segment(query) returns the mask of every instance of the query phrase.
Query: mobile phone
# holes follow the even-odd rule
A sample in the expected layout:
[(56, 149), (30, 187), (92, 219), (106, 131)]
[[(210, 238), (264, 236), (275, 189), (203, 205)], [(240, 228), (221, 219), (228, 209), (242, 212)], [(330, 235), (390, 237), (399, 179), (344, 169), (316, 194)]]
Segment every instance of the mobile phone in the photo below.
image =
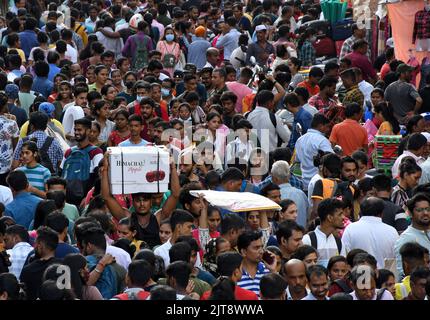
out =
[(273, 257), (269, 251), (265, 251), (262, 258), (268, 265), (272, 265), (274, 261), (274, 258)]

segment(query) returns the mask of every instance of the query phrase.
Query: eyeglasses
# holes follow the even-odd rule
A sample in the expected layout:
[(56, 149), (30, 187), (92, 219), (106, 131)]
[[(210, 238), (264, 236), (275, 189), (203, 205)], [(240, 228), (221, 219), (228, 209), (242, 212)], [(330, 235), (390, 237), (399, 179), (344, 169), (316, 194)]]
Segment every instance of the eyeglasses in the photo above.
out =
[(430, 207), (426, 207), (424, 208), (415, 208), (415, 211), (419, 213), (421, 213), (425, 211), (428, 212), (430, 212)]

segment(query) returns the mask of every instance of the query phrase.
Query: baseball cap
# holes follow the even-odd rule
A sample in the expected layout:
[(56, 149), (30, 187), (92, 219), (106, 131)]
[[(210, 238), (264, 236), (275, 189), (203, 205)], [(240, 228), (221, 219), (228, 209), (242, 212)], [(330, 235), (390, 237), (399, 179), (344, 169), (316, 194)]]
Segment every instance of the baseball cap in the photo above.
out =
[(183, 78), (184, 74), (183, 71), (179, 70), (175, 70), (174, 73), (174, 78)]
[(44, 102), (39, 105), (38, 111), (44, 112), (46, 114), (50, 117), (54, 117), (55, 106), (51, 103), (47, 102)]
[(13, 84), (7, 84), (5, 88), (5, 92), (9, 99), (18, 99), (19, 87), (17, 85)]
[(386, 45), (388, 47), (394, 48), (394, 41), (392, 37), (388, 39), (387, 38)]
[(258, 25), (255, 30), (257, 32), (262, 31), (266, 31), (267, 29), (267, 27), (266, 26), (262, 24), (263, 25)]
[(416, 69), (415, 68), (406, 64), (403, 63), (399, 65), (398, 66), (396, 70), (396, 72), (400, 74), (403, 73), (407, 72), (411, 72)]

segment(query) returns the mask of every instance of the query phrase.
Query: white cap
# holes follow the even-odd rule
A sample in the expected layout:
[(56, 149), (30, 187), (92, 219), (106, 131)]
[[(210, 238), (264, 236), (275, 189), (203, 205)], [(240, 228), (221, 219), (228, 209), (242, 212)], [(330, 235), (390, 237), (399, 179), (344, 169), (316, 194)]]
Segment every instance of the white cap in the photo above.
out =
[(266, 31), (267, 29), (265, 25), (261, 24), (262, 25), (258, 25), (255, 29), (256, 32), (262, 31)]
[(394, 48), (394, 41), (392, 37), (388, 39), (387, 38), (386, 45), (388, 47)]
[(421, 132), (421, 134), (425, 136), (427, 140), (428, 143), (430, 143), (430, 133), (426, 132)]

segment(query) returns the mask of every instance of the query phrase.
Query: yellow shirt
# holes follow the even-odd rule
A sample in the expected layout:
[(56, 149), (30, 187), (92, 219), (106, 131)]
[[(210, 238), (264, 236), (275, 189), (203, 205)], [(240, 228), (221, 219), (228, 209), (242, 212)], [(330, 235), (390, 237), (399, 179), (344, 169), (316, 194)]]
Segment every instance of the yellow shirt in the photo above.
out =
[(410, 282), (410, 276), (406, 276), (402, 281), (401, 283), (396, 283), (395, 286), (395, 300), (401, 300), (408, 296), (411, 291)]
[(77, 22), (76, 21), (74, 31), (80, 36), (81, 36), (83, 43), (84, 46), (86, 46), (88, 42), (88, 37), (85, 26)]
[(389, 121), (384, 121), (380, 126), (377, 135), (394, 135), (393, 131), (392, 126)]
[[(29, 121), (26, 121), (22, 126), (20, 132), (20, 137), (21, 139), (27, 136), (28, 129), (29, 123)], [(52, 121), (56, 127), (60, 129), (64, 137), (64, 129), (62, 125), (59, 121), (55, 119), (51, 119), (51, 123)]]
[(23, 50), (22, 49), (14, 48), (10, 48), (9, 47), (8, 52), (11, 50), (16, 50), (21, 58), (22, 59), (22, 63), (25, 63), (26, 61), (25, 55)]

